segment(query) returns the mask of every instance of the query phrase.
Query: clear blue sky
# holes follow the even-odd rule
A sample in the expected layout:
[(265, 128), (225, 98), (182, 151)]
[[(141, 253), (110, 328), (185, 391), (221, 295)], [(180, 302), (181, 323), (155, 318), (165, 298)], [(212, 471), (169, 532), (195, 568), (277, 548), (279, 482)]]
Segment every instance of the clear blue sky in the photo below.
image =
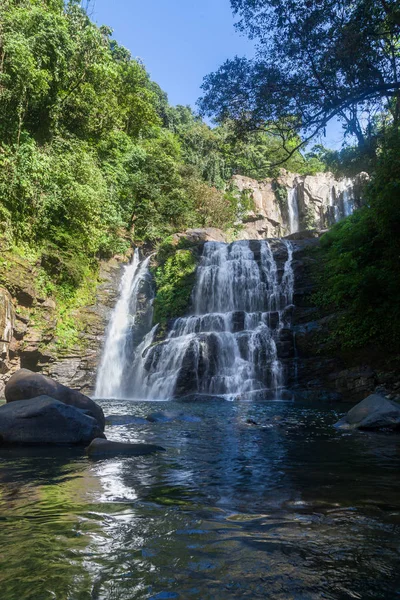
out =
[[(234, 20), (229, 0), (91, 0), (88, 13), (100, 25), (108, 25), (113, 28), (115, 39), (130, 50), (133, 56), (142, 59), (152, 79), (157, 82), (168, 95), (171, 104), (190, 104), (194, 109), (197, 100), (201, 94), (200, 86), (205, 75), (215, 70), (227, 59), (237, 55), (251, 57), (255, 50), (252, 42), (237, 32), (234, 27)], [(340, 134), (339, 126), (335, 123), (328, 127), (327, 136), (323, 143), (332, 147), (337, 147)]]
[(130, 50), (133, 56), (141, 58), (151, 76), (168, 94), (171, 104), (189, 104), (194, 106), (201, 93), (200, 87), (204, 76), (219, 67), (222, 62), (236, 54), (243, 55), (252, 55), (253, 44), (234, 30), (234, 20), (228, 0), (94, 0), (89, 11), (96, 23), (110, 25), (114, 30), (115, 39)]

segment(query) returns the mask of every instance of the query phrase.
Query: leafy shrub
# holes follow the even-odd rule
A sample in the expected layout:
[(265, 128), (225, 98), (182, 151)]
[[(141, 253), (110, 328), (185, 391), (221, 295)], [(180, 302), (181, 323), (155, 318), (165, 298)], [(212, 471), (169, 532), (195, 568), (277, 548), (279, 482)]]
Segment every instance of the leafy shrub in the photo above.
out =
[(320, 291), (316, 298), (319, 305), (332, 308), (339, 313), (333, 335), (337, 343), (349, 347), (359, 347), (371, 343), (379, 343), (388, 350), (400, 351), (400, 274), (399, 267), (400, 245), (400, 165), (398, 157), (400, 153), (400, 134), (395, 129), (387, 138), (379, 156), (376, 171), (367, 192), (368, 205), (332, 228), (321, 240), (321, 257), (323, 261), (323, 268), (320, 280)]
[(171, 254), (155, 269), (154, 274), (157, 289), (157, 293), (154, 304), (154, 320), (164, 325), (171, 318), (185, 314), (189, 306), (190, 299), (195, 280), (195, 274), (197, 263), (196, 257), (194, 251), (189, 249), (181, 249), (175, 251)]
[(196, 213), (196, 221), (202, 227), (211, 227), (224, 228), (233, 224), (237, 217), (237, 198), (226, 192), (225, 193), (199, 180), (192, 179), (187, 182), (187, 193), (193, 202)]
[(274, 192), (276, 200), (279, 206), (281, 213), (287, 213), (288, 209), (288, 199), (287, 186), (283, 185), (278, 182), (274, 182), (273, 187)]

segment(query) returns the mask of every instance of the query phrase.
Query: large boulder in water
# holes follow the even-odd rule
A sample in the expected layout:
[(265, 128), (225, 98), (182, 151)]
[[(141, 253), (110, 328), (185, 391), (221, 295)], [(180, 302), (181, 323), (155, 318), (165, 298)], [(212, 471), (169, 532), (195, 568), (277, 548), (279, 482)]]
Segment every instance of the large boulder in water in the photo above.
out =
[(379, 394), (372, 394), (363, 400), (355, 406), (339, 421), (334, 425), (339, 429), (351, 430), (354, 429), (400, 429), (400, 405), (387, 399)]
[(164, 447), (148, 444), (119, 442), (103, 439), (94, 439), (86, 450), (88, 456), (93, 458), (100, 457), (107, 457), (118, 455), (122, 455), (137, 456), (146, 455), (161, 451), (165, 451)]
[(77, 408), (85, 412), (97, 420), (102, 432), (104, 431), (105, 423), (105, 419), (103, 411), (94, 401), (77, 390), (71, 389), (39, 373), (35, 373), (27, 369), (21, 369), (14, 374), (9, 380), (5, 388), (5, 396), (7, 403), (29, 399), (45, 395), (49, 396), (63, 403)]
[(11, 445), (45, 445), (86, 444), (99, 437), (104, 436), (97, 420), (80, 410), (43, 394), (39, 397), (6, 404), (0, 407), (0, 444)]

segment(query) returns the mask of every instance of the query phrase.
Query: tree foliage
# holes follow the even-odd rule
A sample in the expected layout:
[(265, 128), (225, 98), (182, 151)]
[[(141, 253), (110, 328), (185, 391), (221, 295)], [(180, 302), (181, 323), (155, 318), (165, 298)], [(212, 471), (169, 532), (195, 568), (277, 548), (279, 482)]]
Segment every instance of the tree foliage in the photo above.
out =
[(319, 304), (326, 307), (333, 307), (339, 314), (334, 333), (337, 344), (349, 347), (360, 347), (372, 343), (378, 343), (387, 349), (400, 351), (400, 277), (398, 265), (400, 253), (400, 164), (398, 158), (400, 150), (400, 132), (394, 128), (387, 136), (379, 157), (375, 174), (369, 187), (367, 196), (368, 204), (353, 215), (337, 225), (321, 239), (323, 272), (320, 283), (320, 291), (317, 298)]
[[(0, 234), (9, 244), (33, 250), (37, 261), (48, 277), (48, 288), (63, 297), (71, 296), (96, 268), (98, 259), (124, 251), (132, 241), (158, 242), (173, 233), (191, 227), (205, 226), (232, 227), (238, 216), (239, 198), (228, 191), (231, 174), (239, 172), (255, 177), (271, 175), (271, 154), (281, 151), (275, 141), (263, 134), (238, 144), (230, 124), (212, 129), (188, 107), (171, 107), (165, 94), (156, 83), (151, 81), (143, 65), (113, 39), (111, 29), (106, 26), (99, 27), (92, 22), (77, 0), (0, 0)], [(307, 169), (312, 165), (297, 153), (292, 166)]]
[(71, 253), (88, 264), (99, 256), (110, 254), (122, 248), (124, 238), (157, 240), (177, 230), (202, 223), (203, 218), (197, 202), (190, 195), (194, 180), (209, 181), (219, 178), (220, 188), (224, 184), (219, 174), (211, 176), (209, 148), (213, 143), (218, 154), (212, 131), (187, 109), (170, 107), (165, 94), (149, 77), (144, 67), (113, 39), (111, 29), (93, 24), (77, 1), (47, 0), (1, 0), (0, 44), (0, 201), (3, 231), (17, 242), (43, 248), (43, 254), (54, 256), (46, 264), (70, 262), (67, 258)]
[[(308, 140), (324, 128), (333, 116), (342, 121), (345, 134), (355, 135), (361, 146), (368, 145), (374, 118), (384, 109), (390, 111), (393, 122), (398, 123), (400, 116), (400, 13), (397, 0), (356, 0), (352, 2), (337, 0), (231, 0), (232, 8), (239, 19), (237, 27), (258, 42), (256, 59), (235, 58), (227, 61), (215, 72), (206, 77), (203, 85), (204, 95), (200, 103), (204, 113), (214, 116), (220, 121), (230, 118), (247, 130), (264, 129), (289, 141), (293, 139), (293, 132), (306, 131)], [(286, 145), (287, 157), (294, 150)]]

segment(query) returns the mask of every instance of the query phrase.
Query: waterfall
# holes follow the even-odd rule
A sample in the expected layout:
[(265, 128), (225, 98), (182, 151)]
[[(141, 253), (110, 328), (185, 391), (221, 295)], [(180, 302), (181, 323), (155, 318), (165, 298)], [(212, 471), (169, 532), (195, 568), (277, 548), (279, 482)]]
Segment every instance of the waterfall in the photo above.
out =
[(355, 206), (354, 205), (354, 187), (353, 182), (349, 179), (345, 179), (342, 184), (342, 190), (343, 212), (345, 217), (350, 216), (354, 211)]
[(203, 253), (197, 270), (195, 286), (192, 295), (193, 314), (175, 319), (164, 342), (154, 343), (154, 332), (149, 334), (136, 354), (132, 389), (135, 396), (145, 399), (163, 399), (195, 393), (236, 397), (249, 392), (268, 391), (277, 398), (285, 382), (285, 369), (279, 357), (279, 348), (281, 337), (290, 325), (290, 315), (293, 298), (292, 246), (289, 241), (274, 242), (278, 247), (276, 260), (270, 243), (264, 240), (235, 242), (230, 245), (216, 242), (207, 242), (204, 246)]
[(330, 188), (329, 197), (329, 207), (331, 208), (331, 212), (330, 216), (333, 222), (335, 223), (339, 221), (340, 219), (340, 209), (337, 203), (336, 192), (335, 186), (333, 184)]
[[(137, 326), (138, 317), (143, 317), (146, 311), (140, 310), (140, 296), (144, 284), (149, 282), (149, 276), (148, 265), (150, 257), (141, 262), (138, 249), (135, 249), (133, 260), (129, 265), (125, 266), (119, 289), (119, 298), (111, 315), (110, 321), (107, 329), (105, 343), (96, 383), (95, 396), (106, 398), (122, 398), (126, 396), (127, 378), (132, 363), (135, 343), (134, 338), (135, 325)], [(151, 322), (152, 315), (150, 299), (144, 321)]]
[(289, 224), (290, 234), (294, 233), (299, 231), (299, 216), (298, 197), (298, 193), (297, 184), (295, 184), (293, 188), (288, 189), (288, 204), (289, 220)]

